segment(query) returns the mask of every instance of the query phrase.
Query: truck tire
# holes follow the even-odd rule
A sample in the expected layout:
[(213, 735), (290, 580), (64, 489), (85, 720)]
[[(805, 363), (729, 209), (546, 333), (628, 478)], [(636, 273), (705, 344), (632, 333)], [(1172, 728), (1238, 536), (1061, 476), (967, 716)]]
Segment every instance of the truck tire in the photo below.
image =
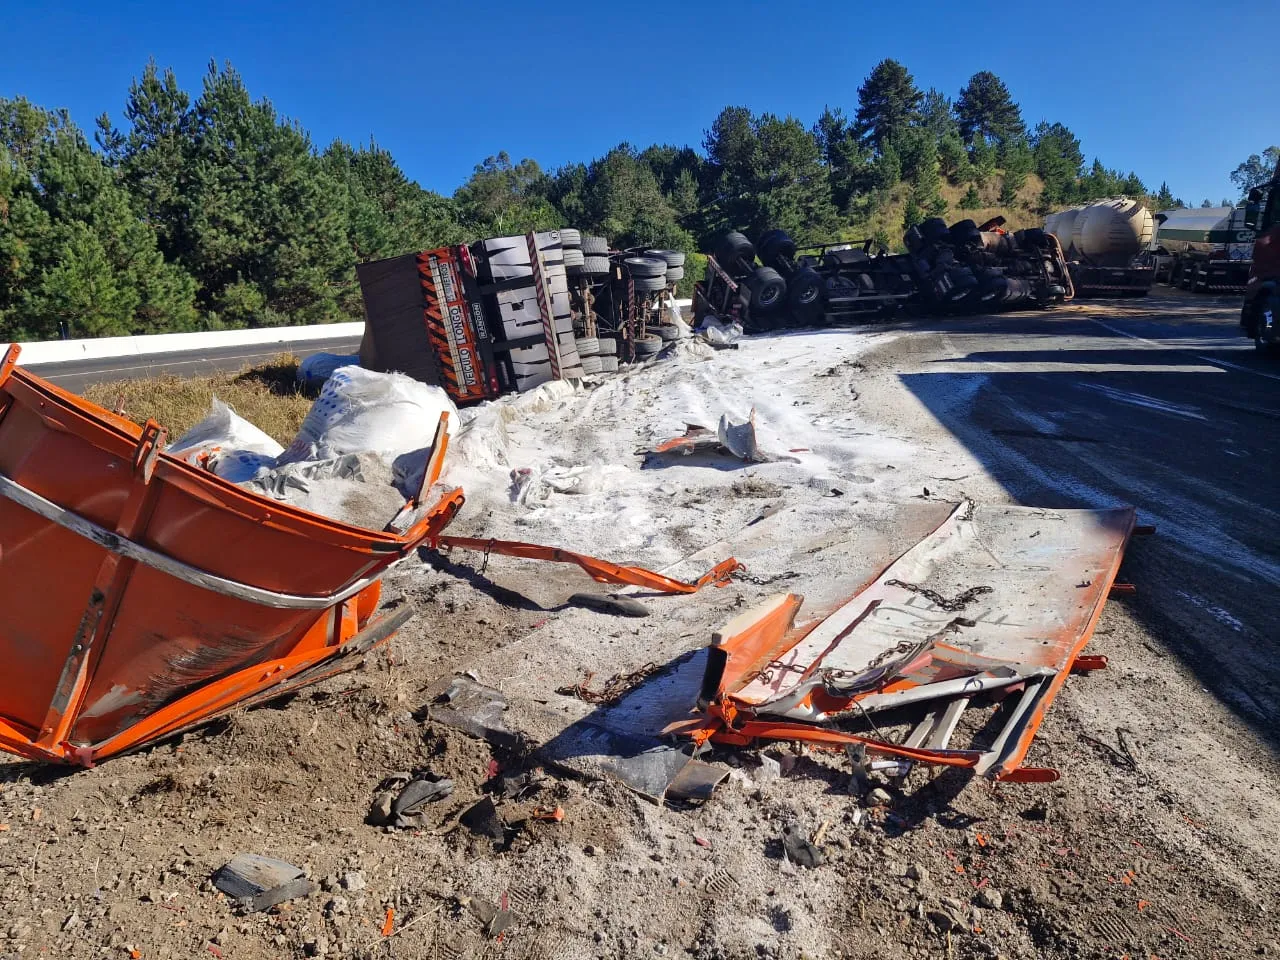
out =
[(669, 250), (648, 249), (643, 251), (642, 255), (646, 257), (660, 259), (664, 260), (668, 267), (682, 267), (685, 262), (685, 254), (681, 251)]
[(787, 283), (787, 304), (797, 319), (809, 320), (821, 311), (822, 303), (823, 279), (817, 271), (806, 268), (796, 272)]
[(617, 356), (601, 355), (596, 358), (600, 364), (602, 373), (614, 373), (618, 371), (619, 367), (619, 362)]
[(585, 259), (582, 251), (575, 248), (565, 248), (563, 251), (563, 262), (567, 272), (572, 267), (583, 267)]
[(740, 260), (744, 266), (749, 267), (754, 263), (755, 251), (749, 240), (739, 232), (733, 231), (726, 234), (717, 244), (714, 255), (717, 262), (727, 271), (731, 271)]
[(580, 269), (582, 273), (588, 276), (603, 276), (609, 274), (611, 266), (610, 260), (607, 256), (587, 255), (584, 258), (582, 267)]
[(610, 337), (597, 337), (597, 355), (602, 356), (616, 356), (618, 353), (618, 343), (617, 339)]
[(659, 353), (666, 344), (659, 336), (652, 334), (648, 334), (644, 336), (636, 338), (633, 344), (636, 358), (646, 358), (651, 357)]
[(581, 235), (579, 230), (572, 228), (562, 228), (560, 232), (561, 245), (565, 248), (578, 248), (581, 243)]
[(664, 291), (668, 285), (665, 273), (658, 276), (652, 277), (634, 277), (632, 281), (634, 288), (637, 293), (646, 293)]
[(752, 311), (761, 314), (767, 314), (777, 310), (786, 299), (787, 283), (775, 269), (767, 267), (759, 267), (753, 273), (747, 283), (750, 294), (750, 307)]
[(1280, 294), (1273, 290), (1261, 294), (1256, 298), (1251, 309), (1253, 319), (1249, 333), (1253, 338), (1256, 351), (1262, 354), (1272, 355), (1280, 351), (1280, 347), (1275, 340), (1268, 340), (1264, 335), (1266, 324), (1267, 314), (1271, 313), (1273, 326), (1280, 321), (1275, 318), (1275, 313), (1280, 310)]
[(760, 260), (764, 264), (780, 271), (789, 269), (789, 265), (794, 259), (796, 252), (796, 245), (790, 236), (784, 231), (780, 229), (776, 229), (767, 232), (761, 237), (757, 247)]
[(607, 239), (602, 237), (584, 236), (581, 243), (580, 248), (585, 255), (590, 256), (607, 256), (609, 249), (609, 245)]
[(644, 278), (663, 277), (668, 266), (663, 259), (638, 256), (631, 256), (624, 259), (623, 263), (632, 278)]
[(946, 243), (950, 237), (950, 232), (944, 220), (937, 217), (925, 219), (920, 225), (920, 232), (928, 243)]
[(600, 352), (600, 343), (598, 339), (593, 337), (575, 338), (575, 346), (580, 357), (591, 356), (597, 356)]
[(648, 328), (664, 342), (670, 342), (678, 340), (682, 337), (680, 328), (673, 324), (657, 324)]
[(673, 284), (684, 278), (685, 272), (683, 266), (668, 267), (665, 276), (668, 284)]
[(981, 243), (981, 233), (978, 228), (976, 222), (971, 219), (964, 219), (952, 224), (949, 231), (952, 242), (960, 245), (977, 242)]

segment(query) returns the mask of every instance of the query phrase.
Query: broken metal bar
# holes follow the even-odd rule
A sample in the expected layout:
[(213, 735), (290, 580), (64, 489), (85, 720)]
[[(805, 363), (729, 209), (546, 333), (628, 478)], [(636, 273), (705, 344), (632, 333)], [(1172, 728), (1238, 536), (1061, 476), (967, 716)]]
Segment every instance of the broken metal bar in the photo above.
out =
[(1048, 680), (1043, 680), (1037, 683), (1028, 683), (1000, 733), (977, 767), (978, 772), (986, 774), (996, 767), (996, 777), (1000, 773), (997, 764), (1002, 761), (1007, 750), (1016, 748), (1021, 744), (1024, 722), (1032, 707), (1048, 688)]
[(893, 693), (870, 694), (855, 701), (859, 707), (867, 712), (894, 709), (909, 704), (961, 695), (970, 697), (979, 693), (1005, 687), (1028, 680), (1053, 676), (1057, 672), (1050, 668), (1042, 667), (1029, 670), (1015, 670), (1010, 668), (1007, 673), (968, 676), (945, 681), (921, 685)]
[(969, 702), (969, 697), (962, 697), (949, 704), (933, 728), (927, 740), (923, 745), (928, 749), (943, 749), (947, 748), (961, 717)]
[(938, 719), (938, 714), (934, 712), (929, 712), (917, 723), (904, 742), (905, 747), (923, 747)]
[(1107, 668), (1109, 661), (1105, 655), (1081, 655), (1075, 659), (1071, 667), (1072, 673), (1086, 673)]
[(641, 567), (620, 565), (560, 548), (521, 542), (442, 535), (434, 538), (432, 546), (471, 550), (488, 554), (493, 553), (521, 558), (574, 564), (580, 567), (598, 582), (637, 586), (671, 594), (692, 594), (707, 585), (726, 585), (731, 575), (742, 567), (734, 557), (724, 560), (697, 581), (691, 582), (680, 581)]

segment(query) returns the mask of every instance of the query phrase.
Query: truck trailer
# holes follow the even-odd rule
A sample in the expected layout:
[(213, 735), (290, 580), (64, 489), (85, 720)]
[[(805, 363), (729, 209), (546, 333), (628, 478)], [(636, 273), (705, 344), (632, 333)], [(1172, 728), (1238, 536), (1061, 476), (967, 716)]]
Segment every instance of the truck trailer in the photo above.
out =
[(1157, 225), (1151, 247), (1151, 255), (1156, 281), (1196, 292), (1243, 292), (1249, 279), (1254, 249), (1255, 230), (1246, 224), (1246, 206), (1166, 210), (1155, 215)]
[(1154, 271), (1147, 254), (1154, 232), (1153, 215), (1141, 204), (1124, 196), (1102, 200), (1049, 215), (1044, 226), (1045, 231), (1056, 236), (1068, 258), (1071, 276), (1077, 294), (1084, 296), (1146, 296), (1153, 281)]

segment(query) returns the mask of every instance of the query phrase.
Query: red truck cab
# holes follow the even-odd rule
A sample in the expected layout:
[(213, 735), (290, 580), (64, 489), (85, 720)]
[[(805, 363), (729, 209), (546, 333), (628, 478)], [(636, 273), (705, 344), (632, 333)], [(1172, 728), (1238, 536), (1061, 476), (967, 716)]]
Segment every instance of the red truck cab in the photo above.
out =
[(1253, 257), (1241, 315), (1241, 326), (1244, 334), (1251, 337), (1259, 351), (1275, 352), (1280, 341), (1280, 171), (1268, 186), (1254, 188), (1249, 192), (1245, 218), (1246, 226), (1256, 231)]

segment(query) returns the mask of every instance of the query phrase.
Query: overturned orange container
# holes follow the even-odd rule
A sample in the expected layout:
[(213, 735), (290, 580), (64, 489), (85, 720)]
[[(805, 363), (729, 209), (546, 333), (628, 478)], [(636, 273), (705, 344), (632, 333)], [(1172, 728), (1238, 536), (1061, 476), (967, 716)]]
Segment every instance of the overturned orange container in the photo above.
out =
[[(462, 504), (461, 491), (447, 494), (400, 533), (363, 530), (261, 497), (163, 452), (164, 432), (153, 422), (142, 428), (16, 367), (18, 347), (12, 346), (0, 364), (0, 736), (0, 748), (28, 758), (88, 764), (161, 738), (239, 705), (272, 696), (355, 665), (361, 653), (389, 637), (413, 612), (408, 606), (377, 617), (381, 574), (443, 528)], [(437, 442), (435, 475), (445, 445)]]

